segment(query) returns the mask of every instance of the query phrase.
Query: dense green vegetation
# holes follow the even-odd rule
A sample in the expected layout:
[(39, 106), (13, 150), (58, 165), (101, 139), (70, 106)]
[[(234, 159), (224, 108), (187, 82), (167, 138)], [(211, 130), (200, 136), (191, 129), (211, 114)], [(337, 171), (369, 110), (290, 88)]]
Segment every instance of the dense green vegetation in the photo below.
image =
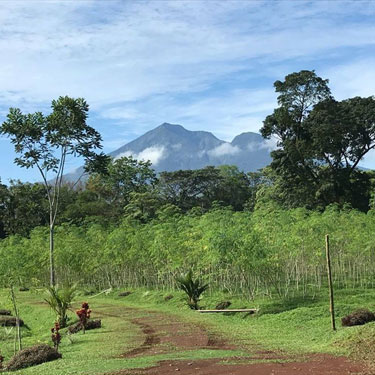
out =
[[(98, 288), (118, 287), (123, 285), (171, 288), (175, 287), (175, 277), (186, 270), (191, 268), (215, 289), (242, 292), (245, 296), (253, 297), (259, 294), (289, 296), (299, 293), (306, 294), (316, 293), (326, 282), (324, 248), (324, 234), (329, 233), (331, 237), (334, 282), (337, 287), (373, 287), (375, 280), (375, 247), (372, 235), (375, 229), (375, 216), (372, 211), (365, 213), (354, 210), (339, 210), (334, 205), (322, 213), (302, 209), (284, 210), (272, 205), (258, 208), (253, 212), (234, 212), (227, 208), (217, 208), (203, 214), (194, 210), (186, 214), (179, 213), (175, 207), (168, 205), (157, 211), (157, 217), (146, 224), (126, 216), (118, 226), (93, 223), (83, 225), (63, 224), (56, 229), (56, 265), (60, 283), (78, 283)], [(17, 235), (8, 237), (0, 242), (0, 282), (5, 287), (10, 277), (25, 285), (42, 285), (48, 282), (48, 228), (39, 227), (31, 231), (29, 239)]]

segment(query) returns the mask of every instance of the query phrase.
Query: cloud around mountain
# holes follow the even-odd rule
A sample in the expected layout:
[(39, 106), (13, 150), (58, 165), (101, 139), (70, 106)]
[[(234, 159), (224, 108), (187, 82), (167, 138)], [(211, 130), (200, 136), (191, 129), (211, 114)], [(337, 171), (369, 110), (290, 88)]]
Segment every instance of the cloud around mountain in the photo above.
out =
[[(255, 171), (268, 165), (271, 161), (270, 150), (276, 146), (274, 142), (263, 139), (260, 134), (249, 132), (243, 133), (235, 137), (230, 143), (219, 139), (209, 132), (203, 131), (190, 131), (179, 125), (165, 123), (124, 145), (109, 154), (115, 159), (126, 156), (131, 156), (138, 160), (150, 160), (156, 172), (204, 168), (205, 166), (235, 165), (244, 172)], [(74, 180), (79, 171), (66, 176), (66, 180)]]
[(122, 153), (116, 156), (115, 159), (117, 159), (126, 156), (131, 156), (137, 160), (150, 161), (154, 167), (163, 159), (165, 159), (168, 155), (168, 153), (165, 146), (161, 146), (155, 145), (156, 146), (151, 146), (146, 148), (140, 152), (138, 153), (134, 151), (129, 150)]

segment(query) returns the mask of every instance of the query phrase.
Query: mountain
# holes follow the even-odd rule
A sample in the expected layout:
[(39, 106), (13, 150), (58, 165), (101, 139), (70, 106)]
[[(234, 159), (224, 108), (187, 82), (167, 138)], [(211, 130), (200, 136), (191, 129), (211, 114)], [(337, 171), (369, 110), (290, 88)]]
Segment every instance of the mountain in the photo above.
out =
[[(236, 165), (240, 170), (247, 171), (255, 171), (269, 164), (271, 160), (269, 145), (260, 134), (249, 132), (243, 133), (237, 136), (230, 142), (226, 142), (215, 137), (212, 133), (204, 131), (189, 131), (180, 125), (165, 123), (150, 131), (110, 153), (112, 157), (117, 158), (130, 155), (139, 160), (150, 160), (154, 169), (158, 172), (165, 171), (173, 171), (181, 169), (198, 169), (210, 165), (217, 166), (225, 164)], [(82, 172), (82, 168), (65, 176), (67, 180), (75, 180)]]
[(179, 125), (165, 123), (148, 132), (131, 142), (110, 153), (115, 158), (132, 155), (136, 159), (150, 160), (153, 164), (153, 168), (158, 172), (163, 171), (172, 171), (182, 169), (198, 169), (210, 164), (210, 157), (205, 151), (215, 149), (225, 142), (215, 137), (212, 133), (203, 131), (190, 131)]

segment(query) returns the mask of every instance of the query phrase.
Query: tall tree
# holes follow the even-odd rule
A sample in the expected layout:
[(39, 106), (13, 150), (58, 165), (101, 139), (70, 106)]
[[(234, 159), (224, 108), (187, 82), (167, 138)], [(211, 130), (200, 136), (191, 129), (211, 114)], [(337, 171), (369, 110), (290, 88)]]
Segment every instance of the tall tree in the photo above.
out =
[(155, 172), (151, 167), (151, 161), (139, 161), (130, 156), (128, 157), (123, 157), (113, 160), (109, 158), (103, 171), (91, 175), (87, 185), (88, 189), (97, 193), (99, 197), (108, 201), (109, 203), (118, 205), (121, 211), (125, 205), (129, 203), (131, 192), (143, 193), (148, 191), (153, 188), (157, 180)]
[(59, 201), (67, 157), (82, 157), (88, 163), (97, 157), (94, 150), (101, 147), (101, 138), (99, 133), (86, 123), (89, 107), (85, 100), (81, 98), (71, 98), (67, 96), (52, 101), (52, 112), (48, 115), (44, 115), (40, 112), (29, 114), (23, 114), (19, 108), (10, 108), (7, 119), (0, 127), (0, 133), (9, 137), (15, 148), (15, 152), (19, 155), (14, 162), (22, 168), (37, 168), (40, 173), (47, 195), (49, 207), (50, 253), (50, 285), (55, 287), (56, 281), (54, 258), (54, 232), (56, 220), (59, 209)]
[(7, 235), (18, 234), (24, 236), (28, 236), (31, 230), (37, 226), (47, 225), (48, 221), (48, 205), (46, 201), (46, 192), (44, 186), (41, 184), (22, 183), (21, 181), (10, 180), (10, 184), (0, 195), (0, 199), (1, 213), (4, 229)]
[(225, 165), (218, 167), (210, 166), (196, 170), (182, 170), (171, 172), (161, 172), (158, 186), (158, 190), (162, 199), (181, 208), (184, 212), (194, 207), (200, 207), (203, 209), (209, 209), (214, 201), (219, 201), (226, 206), (231, 206), (236, 210), (242, 210), (246, 201), (250, 198), (251, 194), (250, 183), (248, 176), (244, 173), (238, 170), (236, 166)]
[(285, 204), (293, 206), (323, 207), (331, 203), (349, 203), (358, 208), (365, 210), (368, 206), (368, 198), (369, 180), (368, 175), (357, 168), (360, 161), (375, 145), (375, 98), (353, 98), (338, 102), (334, 100), (328, 87), (328, 80), (324, 80), (311, 71), (302, 71), (285, 76), (285, 81), (275, 81), (275, 89), (279, 94), (278, 99), (279, 107), (265, 119), (261, 132), (264, 137), (277, 136), (279, 149), (272, 152), (273, 159), (271, 166), (276, 176), (275, 181), (278, 185)]

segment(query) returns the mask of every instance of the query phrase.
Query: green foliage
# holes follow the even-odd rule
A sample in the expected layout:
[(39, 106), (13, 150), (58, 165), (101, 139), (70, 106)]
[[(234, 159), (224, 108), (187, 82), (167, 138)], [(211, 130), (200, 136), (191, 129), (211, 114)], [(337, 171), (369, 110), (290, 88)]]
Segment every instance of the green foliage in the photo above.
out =
[(95, 192), (107, 201), (123, 207), (129, 202), (130, 194), (134, 192), (141, 193), (149, 191), (156, 184), (156, 175), (153, 169), (151, 169), (151, 162), (147, 161), (137, 161), (130, 156), (128, 157), (123, 157), (113, 160), (109, 160), (104, 173), (96, 173), (91, 176), (88, 185), (88, 189)]
[(201, 169), (193, 170), (182, 170), (171, 172), (162, 172), (157, 186), (161, 199), (177, 206), (184, 212), (189, 210), (194, 207), (200, 207), (205, 210), (210, 209), (214, 201), (220, 201), (223, 205), (232, 207), (236, 210), (243, 210), (246, 201), (252, 196), (250, 176), (238, 170), (236, 166), (225, 165), (218, 167), (209, 166)]
[(276, 81), (274, 85), (278, 96), (279, 107), (265, 119), (261, 132), (264, 137), (277, 136), (279, 148), (271, 153), (273, 158), (271, 166), (274, 173), (273, 180), (277, 199), (288, 207), (323, 208), (332, 203), (343, 205), (347, 203), (366, 212), (369, 208), (370, 179), (369, 174), (357, 169), (358, 164), (367, 153), (375, 147), (375, 97), (363, 98), (357, 97), (338, 102), (333, 99), (328, 88), (328, 80), (323, 80), (312, 71), (302, 71), (287, 75), (284, 81)]
[(49, 286), (46, 290), (47, 297), (44, 299), (48, 304), (52, 310), (56, 313), (57, 319), (61, 328), (63, 328), (67, 326), (68, 319), (67, 312), (71, 306), (74, 298), (77, 292), (76, 285), (69, 287), (55, 287)]
[(28, 236), (31, 230), (37, 226), (47, 225), (49, 220), (49, 215), (46, 191), (43, 185), (41, 184), (22, 183), (21, 181), (16, 181), (12, 180), (9, 187), (3, 186), (0, 193), (0, 215), (6, 234), (19, 234), (23, 236)]
[(188, 298), (188, 304), (191, 309), (198, 310), (198, 304), (200, 297), (208, 288), (208, 284), (203, 284), (199, 279), (193, 280), (193, 273), (191, 269), (185, 276), (180, 276), (176, 278), (177, 286), (186, 293)]
[[(372, 234), (375, 230), (375, 213), (371, 210), (366, 213), (334, 205), (327, 207), (324, 212), (311, 211), (302, 208), (285, 210), (274, 202), (260, 200), (253, 211), (236, 212), (228, 208), (217, 205), (208, 212), (195, 209), (183, 215), (178, 207), (169, 204), (159, 207), (152, 218), (124, 217), (118, 225), (114, 225), (93, 221), (77, 225), (65, 223), (57, 227), (55, 232), (56, 250), (56, 267), (61, 284), (78, 282), (82, 285), (101, 290), (125, 285), (129, 288), (142, 286), (150, 288), (176, 288), (175, 277), (188, 269), (194, 269), (197, 275), (205, 275), (205, 280), (213, 290), (218, 289), (242, 294), (251, 299), (261, 295), (271, 297), (315, 294), (325, 287), (326, 279), (325, 274), (324, 237), (328, 232), (331, 238), (332, 266), (336, 288), (364, 287), (375, 287), (375, 252)], [(48, 284), (48, 228), (38, 227), (30, 232), (29, 239), (16, 235), (0, 241), (0, 285), (7, 286), (11, 277), (18, 284), (24, 286)]]
[[(89, 106), (83, 98), (71, 98), (67, 96), (51, 101), (52, 112), (46, 116), (39, 112), (31, 114), (23, 114), (19, 108), (10, 108), (6, 120), (0, 127), (0, 134), (8, 136), (13, 144), (15, 151), (18, 155), (14, 162), (19, 166), (25, 168), (37, 168), (43, 181), (48, 202), (48, 208), (50, 232), (50, 285), (55, 286), (56, 278), (54, 262), (54, 230), (59, 207), (66, 158), (70, 156), (83, 157), (85, 163), (98, 157), (94, 150), (102, 147), (100, 134), (86, 123)], [(53, 176), (47, 175), (52, 172)]]

